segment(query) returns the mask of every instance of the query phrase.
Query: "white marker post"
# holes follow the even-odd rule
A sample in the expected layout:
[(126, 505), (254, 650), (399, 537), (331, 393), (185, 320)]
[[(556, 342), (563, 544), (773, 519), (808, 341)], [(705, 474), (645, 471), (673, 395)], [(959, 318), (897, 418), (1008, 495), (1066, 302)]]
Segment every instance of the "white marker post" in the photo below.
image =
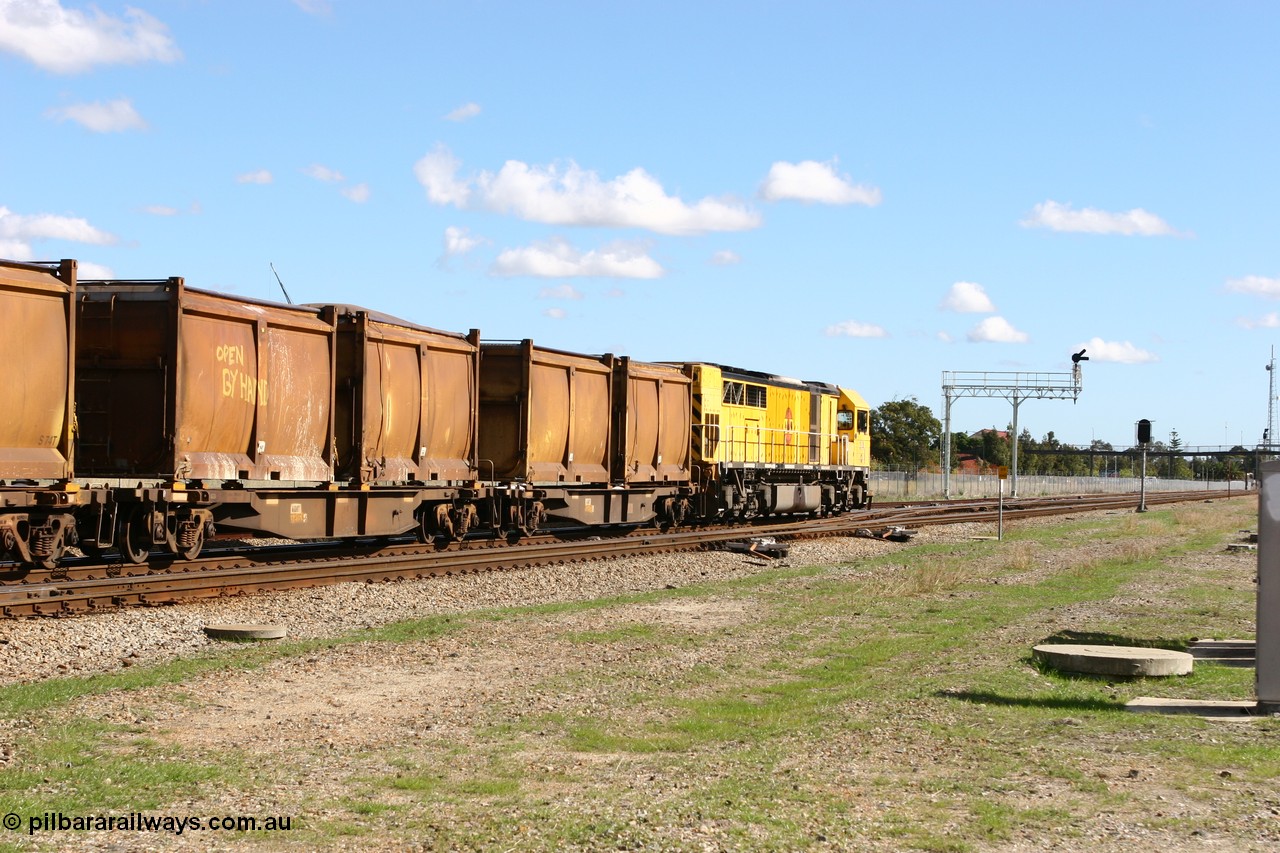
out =
[(998, 476), (999, 493), (998, 506), (998, 541), (1002, 541), (1003, 537), (1003, 506), (1004, 482), (1008, 477), (1009, 468), (1006, 466), (998, 466), (997, 470)]

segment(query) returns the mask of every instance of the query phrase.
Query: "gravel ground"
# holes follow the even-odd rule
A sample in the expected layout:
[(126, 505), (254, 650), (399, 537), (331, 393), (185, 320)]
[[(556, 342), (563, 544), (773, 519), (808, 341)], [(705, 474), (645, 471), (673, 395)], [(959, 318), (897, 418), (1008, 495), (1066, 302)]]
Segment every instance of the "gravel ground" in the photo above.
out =
[[(777, 564), (806, 565), (851, 561), (903, 547), (891, 542), (851, 538), (830, 538), (792, 543), (788, 559), (772, 562), (727, 552), (682, 553), (483, 574), (381, 584), (342, 584), (312, 589), (223, 598), (155, 608), (135, 608), (61, 618), (49, 617), (0, 621), (0, 685), (36, 681), (50, 677), (114, 672), (133, 665), (169, 661), (219, 644), (203, 635), (205, 624), (281, 624), (294, 639), (329, 637), (408, 619), (494, 607), (583, 600), (738, 576)], [(994, 533), (991, 524), (964, 524), (921, 530), (914, 541), (952, 540)]]

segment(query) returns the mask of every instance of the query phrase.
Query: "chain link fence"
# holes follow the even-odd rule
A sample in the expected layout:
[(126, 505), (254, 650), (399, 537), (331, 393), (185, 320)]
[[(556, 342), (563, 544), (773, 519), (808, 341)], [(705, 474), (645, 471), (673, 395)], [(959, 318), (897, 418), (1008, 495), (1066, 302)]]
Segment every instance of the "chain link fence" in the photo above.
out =
[[(1097, 493), (1136, 493), (1142, 488), (1142, 479), (1138, 477), (1107, 477), (1024, 475), (1018, 476), (1018, 497)], [(939, 472), (892, 470), (872, 470), (870, 477), (870, 490), (877, 499), (941, 498), (943, 494), (943, 475)], [(997, 497), (1000, 492), (1000, 479), (994, 474), (952, 473), (950, 480), (951, 498), (976, 498)], [(1253, 487), (1253, 481), (1196, 480), (1147, 477), (1146, 491), (1241, 490)], [(1012, 482), (1012, 478), (1005, 483), (1004, 492), (1009, 496)]]

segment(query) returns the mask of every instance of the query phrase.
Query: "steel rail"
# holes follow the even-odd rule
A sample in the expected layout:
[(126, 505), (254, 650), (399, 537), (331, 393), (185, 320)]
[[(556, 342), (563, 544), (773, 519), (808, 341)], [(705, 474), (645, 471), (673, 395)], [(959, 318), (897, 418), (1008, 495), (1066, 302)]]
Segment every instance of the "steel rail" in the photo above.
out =
[[(995, 501), (979, 499), (962, 501), (922, 502), (859, 511), (832, 517), (778, 523), (686, 529), (672, 531), (640, 530), (625, 536), (564, 540), (541, 539), (518, 547), (492, 547), (494, 543), (482, 539), (439, 551), (416, 543), (340, 550), (305, 547), (241, 554), (214, 554), (197, 561), (152, 566), (147, 574), (112, 574), (117, 567), (101, 565), (0, 582), (0, 616), (64, 615), (134, 605), (157, 605), (202, 598), (348, 582), (377, 582), (598, 560), (652, 553), (703, 549), (721, 542), (761, 536), (791, 539), (845, 535), (864, 529), (995, 521), (998, 511)], [(1005, 501), (1004, 515), (1012, 519), (1105, 509), (1134, 509), (1135, 495), (1091, 495), (1059, 498), (1024, 498)], [(1148, 495), (1147, 504), (1207, 501), (1255, 494), (1199, 491)]]

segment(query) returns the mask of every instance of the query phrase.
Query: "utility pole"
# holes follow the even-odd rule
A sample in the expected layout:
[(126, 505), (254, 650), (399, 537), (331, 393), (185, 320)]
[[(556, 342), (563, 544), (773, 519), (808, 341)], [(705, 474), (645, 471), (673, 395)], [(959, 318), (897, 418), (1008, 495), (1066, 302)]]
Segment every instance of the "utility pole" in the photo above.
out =
[(1147, 512), (1146, 497), (1147, 451), (1152, 439), (1151, 421), (1147, 419), (1141, 419), (1136, 424), (1137, 442), (1141, 449), (1141, 473), (1139, 503), (1137, 512)]
[(1270, 362), (1265, 366), (1269, 376), (1268, 410), (1267, 425), (1263, 438), (1263, 447), (1269, 451), (1276, 439), (1275, 402), (1276, 398), (1275, 377), (1275, 349), (1272, 345)]

